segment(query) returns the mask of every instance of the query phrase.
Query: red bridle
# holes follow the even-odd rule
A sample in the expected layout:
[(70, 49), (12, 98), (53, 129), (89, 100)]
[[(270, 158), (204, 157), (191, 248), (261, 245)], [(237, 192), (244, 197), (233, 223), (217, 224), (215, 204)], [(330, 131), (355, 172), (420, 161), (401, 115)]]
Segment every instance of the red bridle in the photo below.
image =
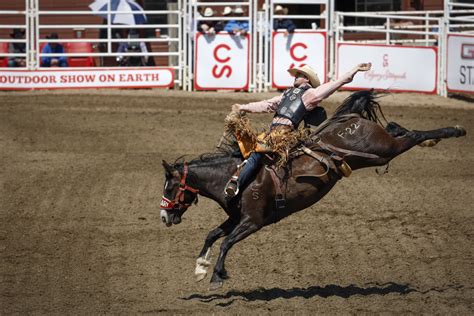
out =
[[(174, 199), (170, 200), (163, 195), (160, 204), (160, 208), (169, 211), (176, 211), (182, 209), (186, 210), (194, 201), (195, 205), (197, 202), (197, 194), (199, 190), (191, 187), (186, 184), (186, 180), (188, 173), (188, 166), (186, 162), (184, 164), (182, 177), (180, 181), (178, 190)], [(193, 192), (192, 193), (196, 194), (195, 198), (189, 204), (184, 202), (185, 191)]]

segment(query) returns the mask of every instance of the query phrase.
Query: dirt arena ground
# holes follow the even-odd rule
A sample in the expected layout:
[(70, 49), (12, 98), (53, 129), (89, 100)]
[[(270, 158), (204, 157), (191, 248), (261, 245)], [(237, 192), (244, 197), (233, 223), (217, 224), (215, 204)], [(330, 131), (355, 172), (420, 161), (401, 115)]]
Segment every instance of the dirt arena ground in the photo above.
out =
[[(167, 228), (159, 220), (159, 205), (163, 182), (162, 158), (171, 161), (183, 154), (192, 159), (200, 153), (212, 151), (223, 131), (223, 120), (233, 103), (262, 99), (268, 96), (242, 93), (191, 93), (149, 90), (108, 91), (0, 92), (0, 314), (252, 314), (350, 314), (355, 313), (469, 315), (474, 313), (474, 103), (426, 95), (398, 94), (382, 99), (386, 117), (412, 129), (431, 129), (461, 124), (468, 130), (467, 137), (445, 140), (431, 148), (416, 147), (392, 162), (387, 175), (379, 176), (371, 169), (357, 171), (350, 178), (342, 180), (320, 203), (261, 231), (235, 246), (228, 255), (227, 268), (231, 277), (220, 291), (208, 292), (209, 278), (199, 284), (194, 281), (195, 260), (207, 233), (226, 218), (215, 202), (202, 198), (198, 205), (189, 209), (180, 225)], [(348, 93), (339, 93), (324, 103), (330, 112)], [(261, 124), (270, 120), (269, 115), (251, 116)], [(212, 253), (214, 263), (218, 249), (216, 245)]]

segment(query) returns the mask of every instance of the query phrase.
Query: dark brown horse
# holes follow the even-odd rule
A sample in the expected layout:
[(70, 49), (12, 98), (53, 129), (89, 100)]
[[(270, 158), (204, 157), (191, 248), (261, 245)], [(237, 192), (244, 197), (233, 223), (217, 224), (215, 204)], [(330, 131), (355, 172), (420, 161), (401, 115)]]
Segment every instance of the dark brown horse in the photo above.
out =
[[(171, 165), (163, 161), (166, 177), (161, 205), (161, 219), (168, 226), (180, 223), (182, 215), (193, 202), (197, 202), (198, 194), (216, 201), (229, 216), (220, 226), (209, 232), (197, 260), (195, 273), (198, 281), (204, 279), (210, 266), (209, 251), (216, 240), (226, 236), (220, 247), (220, 252), (211, 279), (211, 289), (219, 288), (228, 276), (224, 266), (226, 255), (232, 246), (265, 226), (276, 222), (319, 201), (341, 178), (341, 173), (307, 154), (298, 155), (290, 160), (285, 170), (280, 170), (279, 175), (283, 178), (284, 192), (286, 202), (284, 208), (277, 208), (275, 202), (276, 189), (268, 168), (262, 168), (253, 181), (234, 199), (226, 199), (224, 192), (225, 184), (243, 159), (236, 154), (235, 147), (225, 152), (203, 156), (188, 163), (176, 163)], [(380, 108), (372, 91), (361, 91), (353, 94), (345, 100), (329, 121), (316, 131), (313, 140), (321, 140), (322, 147), (316, 144), (308, 145), (320, 156), (332, 162), (331, 156), (343, 157), (352, 170), (368, 167), (381, 166), (386, 164), (395, 157), (424, 141), (463, 136), (467, 133), (463, 128), (458, 126), (426, 131), (408, 130), (392, 122), (383, 128), (378, 117)]]

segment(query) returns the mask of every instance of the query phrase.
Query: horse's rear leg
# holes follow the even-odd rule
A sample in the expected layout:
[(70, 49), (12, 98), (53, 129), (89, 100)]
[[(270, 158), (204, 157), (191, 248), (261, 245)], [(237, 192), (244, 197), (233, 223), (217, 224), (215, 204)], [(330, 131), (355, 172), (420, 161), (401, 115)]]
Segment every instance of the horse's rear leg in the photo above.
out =
[(207, 274), (208, 268), (211, 264), (210, 259), (210, 250), (213, 244), (220, 238), (226, 236), (234, 229), (238, 222), (232, 219), (233, 218), (229, 218), (215, 229), (209, 232), (207, 236), (203, 247), (196, 261), (195, 275), (198, 282), (204, 279)]
[(432, 140), (436, 143), (441, 139), (448, 138), (464, 136), (466, 135), (466, 130), (460, 126), (451, 127), (443, 128), (427, 131), (418, 131), (416, 130), (408, 131), (402, 136), (397, 138), (399, 145), (399, 154), (413, 147), (413, 146), (422, 144), (424, 142)]
[(228, 252), (234, 244), (244, 239), (253, 233), (259, 230), (261, 227), (254, 223), (249, 217), (244, 217), (241, 221), (235, 228), (224, 240), (221, 245), (220, 249), (220, 253), (218, 259), (214, 268), (214, 271), (211, 279), (211, 283), (210, 290), (215, 290), (222, 287), (224, 280), (228, 278), (227, 273), (225, 269), (225, 259)]
[(397, 123), (393, 122), (389, 122), (385, 128), (386, 131), (393, 137), (399, 137), (405, 135), (409, 132), (409, 130), (401, 126)]

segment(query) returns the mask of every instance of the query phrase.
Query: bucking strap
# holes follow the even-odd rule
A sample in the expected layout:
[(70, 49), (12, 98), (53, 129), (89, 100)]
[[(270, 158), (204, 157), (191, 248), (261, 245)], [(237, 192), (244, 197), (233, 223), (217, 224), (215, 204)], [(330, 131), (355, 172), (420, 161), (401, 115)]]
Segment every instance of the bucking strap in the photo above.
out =
[[(306, 154), (310, 156), (326, 166), (326, 170), (323, 174), (317, 175), (312, 176), (320, 177), (324, 176), (328, 173), (329, 169), (331, 169), (336, 172), (340, 176), (349, 177), (352, 172), (352, 170), (348, 164), (340, 157), (332, 156), (333, 159), (329, 159), (322, 155), (302, 145), (302, 151)], [(338, 168), (333, 160), (334, 159), (338, 160), (340, 164)]]

